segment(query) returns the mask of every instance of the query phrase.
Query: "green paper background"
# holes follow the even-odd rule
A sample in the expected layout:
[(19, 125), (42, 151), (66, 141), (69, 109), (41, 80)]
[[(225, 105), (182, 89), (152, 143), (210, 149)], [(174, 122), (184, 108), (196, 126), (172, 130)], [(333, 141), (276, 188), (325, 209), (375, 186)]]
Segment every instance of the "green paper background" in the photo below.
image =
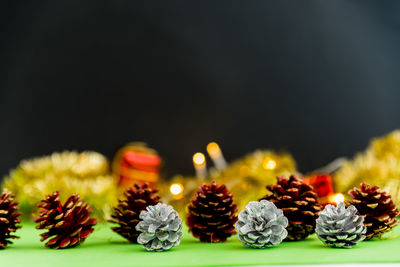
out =
[(205, 244), (199, 242), (190, 235), (185, 227), (181, 245), (166, 252), (148, 252), (139, 245), (126, 243), (121, 237), (110, 230), (110, 225), (104, 224), (96, 226), (96, 231), (81, 245), (72, 249), (56, 250), (45, 248), (39, 240), (39, 230), (35, 230), (33, 223), (24, 223), (23, 228), (16, 233), (21, 237), (5, 250), (0, 250), (0, 262), (2, 266), (12, 267), (16, 266), (65, 267), (94, 267), (161, 266), (243, 266), (277, 264), (314, 264), (367, 262), (371, 263), (382, 262), (400, 262), (400, 255), (399, 251), (400, 245), (400, 227), (386, 236), (386, 240), (365, 241), (350, 249), (338, 249), (327, 247), (314, 235), (304, 241), (294, 242), (285, 242), (276, 247), (261, 250), (246, 248), (237, 240), (236, 236), (231, 237), (226, 243)]

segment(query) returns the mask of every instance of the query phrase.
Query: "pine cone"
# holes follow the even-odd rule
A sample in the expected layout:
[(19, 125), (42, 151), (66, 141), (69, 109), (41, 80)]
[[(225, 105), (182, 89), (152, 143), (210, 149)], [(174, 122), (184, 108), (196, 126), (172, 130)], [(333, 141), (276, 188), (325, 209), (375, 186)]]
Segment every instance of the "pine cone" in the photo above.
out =
[(356, 188), (349, 191), (349, 193), (353, 199), (348, 202), (356, 207), (360, 215), (365, 215), (364, 225), (367, 227), (366, 237), (366, 241), (374, 237), (379, 237), (384, 233), (389, 231), (398, 224), (398, 219), (395, 217), (400, 213), (393, 201), (391, 196), (385, 192), (381, 191), (378, 186), (371, 186), (365, 183), (361, 183), (360, 189)]
[(67, 248), (76, 246), (84, 241), (89, 234), (93, 232), (93, 226), (97, 223), (96, 219), (89, 217), (92, 212), (89, 206), (82, 201), (79, 201), (79, 195), (73, 194), (66, 200), (64, 205), (62, 205), (60, 199), (58, 190), (50, 195), (46, 195), (46, 199), (42, 200), (38, 207), (41, 208), (39, 217), (34, 221), (40, 224), (35, 227), (38, 229), (48, 229), (48, 231), (41, 234), (41, 241), (51, 238), (44, 246), (56, 249), (61, 248)]
[(288, 234), (286, 240), (290, 240), (292, 241), (304, 239), (315, 231), (315, 221), (318, 216), (318, 213), (321, 209), (321, 205), (318, 204), (317, 195), (313, 190), (312, 186), (306, 184), (301, 180), (292, 175), (289, 179), (282, 177), (277, 177), (277, 184), (267, 186), (267, 189), (272, 192), (263, 197), (262, 199), (268, 200), (274, 203), (278, 208), (282, 209), (284, 214), (290, 222), (287, 228)]
[(359, 242), (365, 239), (366, 228), (364, 225), (364, 218), (357, 215), (357, 209), (352, 205), (346, 208), (343, 202), (340, 202), (337, 207), (329, 204), (319, 213), (319, 217), (316, 221), (316, 232), (320, 240), (326, 244), (333, 247), (350, 248)]
[(8, 239), (14, 239), (19, 237), (13, 234), (18, 229), (22, 227), (16, 225), (20, 222), (20, 217), (21, 213), (18, 210), (18, 202), (14, 201), (15, 196), (11, 192), (4, 188), (0, 198), (0, 248), (6, 249), (7, 245), (13, 242)]
[(253, 201), (248, 204), (245, 209), (240, 212), (238, 221), (236, 224), (236, 229), (238, 233), (238, 239), (246, 246), (254, 248), (262, 248), (271, 247), (280, 244), (285, 237), (286, 239), (287, 233), (286, 228), (288, 224), (287, 218), (283, 215), (283, 211), (277, 208), (273, 203), (266, 200), (262, 200), (258, 202)]
[(197, 193), (195, 198), (191, 200), (191, 203), (188, 208), (189, 210), (189, 214), (186, 222), (189, 227), (189, 231), (192, 232), (193, 236), (200, 239), (201, 242), (224, 242), (229, 237), (235, 233), (234, 225), (237, 220), (236, 211), (237, 213), (237, 206), (233, 202), (233, 196), (227, 189), (225, 185), (218, 186), (216, 182), (212, 180), (211, 185), (203, 184)]
[(130, 242), (137, 243), (137, 238), (140, 233), (135, 228), (139, 221), (139, 216), (141, 211), (145, 210), (147, 206), (152, 205), (159, 203), (160, 197), (154, 194), (158, 191), (156, 189), (151, 189), (147, 183), (143, 184), (144, 185), (136, 184), (130, 188), (125, 191), (124, 194), (126, 198), (125, 200), (119, 200), (118, 206), (114, 208), (114, 213), (111, 217), (114, 219), (109, 221), (120, 225), (117, 227), (112, 227), (112, 230), (119, 234), (130, 241)]
[(168, 250), (175, 246), (179, 245), (182, 234), (181, 230), (182, 228), (182, 221), (177, 212), (172, 208), (174, 207), (159, 202), (157, 205), (149, 206), (145, 210), (140, 213), (140, 217), (141, 221), (136, 225), (136, 230), (141, 232), (137, 239), (138, 243), (143, 245), (143, 248), (149, 251), (161, 251)]

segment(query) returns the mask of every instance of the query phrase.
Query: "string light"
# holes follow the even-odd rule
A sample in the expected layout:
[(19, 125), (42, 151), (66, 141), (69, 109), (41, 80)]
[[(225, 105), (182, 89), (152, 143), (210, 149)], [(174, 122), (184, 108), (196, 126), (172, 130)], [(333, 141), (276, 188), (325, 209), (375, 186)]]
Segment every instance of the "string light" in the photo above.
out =
[(196, 173), (197, 178), (200, 179), (205, 179), (207, 176), (206, 162), (205, 157), (203, 153), (198, 152), (193, 155), (193, 162)]
[(343, 194), (339, 193), (335, 195), (334, 197), (334, 201), (336, 204), (340, 204), (339, 203), (344, 201), (345, 198), (344, 198)]
[(333, 194), (328, 197), (328, 202), (330, 203), (339, 204), (339, 203), (344, 201), (344, 199), (345, 199), (343, 194), (339, 193), (333, 195)]
[(199, 153), (195, 153), (193, 156), (193, 163), (196, 165), (203, 165), (205, 162), (205, 157), (203, 153), (197, 152)]
[(214, 164), (216, 169), (219, 171), (222, 171), (226, 169), (227, 167), (227, 163), (218, 144), (215, 142), (210, 142), (207, 146), (206, 148), (208, 153)]
[(221, 153), (221, 152), (220, 148), (218, 144), (214, 142), (210, 142), (207, 146), (207, 151), (211, 158), (212, 157), (218, 157)]
[(175, 183), (170, 186), (170, 191), (172, 195), (176, 196), (182, 194), (183, 190), (183, 185), (179, 183)]
[(276, 162), (273, 160), (269, 158), (265, 158), (267, 159), (264, 159), (263, 164), (263, 168), (268, 170), (272, 170), (276, 168)]

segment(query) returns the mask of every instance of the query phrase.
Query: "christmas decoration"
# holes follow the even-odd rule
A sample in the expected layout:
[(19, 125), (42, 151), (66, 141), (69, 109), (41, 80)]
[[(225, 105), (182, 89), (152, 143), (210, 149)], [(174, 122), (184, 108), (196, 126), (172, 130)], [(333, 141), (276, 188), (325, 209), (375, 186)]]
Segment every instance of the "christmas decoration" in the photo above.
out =
[(235, 232), (234, 224), (237, 220), (236, 211), (237, 213), (237, 207), (234, 203), (232, 194), (227, 189), (225, 185), (218, 186), (216, 182), (212, 181), (210, 185), (203, 184), (198, 192), (196, 193), (196, 197), (191, 200), (191, 203), (188, 208), (189, 212), (186, 222), (194, 237), (199, 238), (201, 242), (223, 242)]
[(352, 160), (346, 161), (342, 167), (335, 173), (334, 178), (335, 187), (340, 192), (346, 192), (351, 188), (359, 186), (359, 184), (363, 182), (380, 186), (385, 191), (392, 195), (394, 201), (398, 206), (400, 203), (400, 130), (396, 130), (380, 138), (374, 138), (364, 152), (356, 154)]
[(240, 210), (244, 209), (247, 203), (256, 199), (264, 193), (264, 188), (265, 184), (273, 184), (277, 176), (287, 176), (293, 173), (296, 173), (296, 164), (293, 158), (289, 153), (281, 152), (277, 152), (270, 150), (256, 150), (229, 164), (225, 170), (221, 171), (215, 168), (210, 168), (210, 179), (215, 181), (220, 184), (225, 184), (230, 190), (235, 197), (237, 206)]
[(104, 156), (98, 153), (89, 151), (80, 153), (66, 151), (61, 153), (54, 153), (49, 156), (41, 157), (22, 161), (16, 169), (11, 171), (8, 177), (5, 178), (4, 187), (14, 192), (20, 203), (20, 208), (27, 219), (37, 212), (37, 204), (41, 199), (41, 197), (49, 192), (53, 192), (62, 188), (61, 197), (64, 199), (74, 192), (79, 192), (82, 198), (86, 199), (94, 209), (93, 215), (101, 220), (109, 218), (112, 206), (114, 206), (117, 198), (117, 187), (115, 182), (109, 173), (108, 162)]
[(258, 202), (253, 201), (248, 204), (245, 209), (240, 212), (238, 217), (238, 221), (236, 224), (236, 230), (238, 233), (238, 239), (246, 246), (254, 248), (263, 248), (275, 246), (279, 244), (286, 238), (287, 234), (286, 228), (288, 224), (287, 218), (283, 215), (283, 211), (277, 208), (273, 203), (266, 200), (262, 200)]
[(333, 195), (334, 193), (332, 179), (331, 175), (327, 174), (316, 174), (305, 177), (303, 180), (305, 183), (313, 186), (315, 192), (317, 193), (319, 201), (322, 203), (326, 203), (329, 202), (329, 197)]
[(13, 233), (22, 226), (16, 225), (20, 223), (20, 217), (21, 213), (18, 210), (18, 202), (14, 201), (15, 196), (11, 192), (4, 188), (0, 197), (0, 248), (6, 249), (8, 244), (12, 244), (11, 239), (19, 238)]
[(112, 167), (114, 176), (118, 182), (119, 185), (124, 189), (131, 187), (136, 183), (148, 183), (152, 186), (159, 180), (159, 171), (161, 163), (161, 159), (156, 150), (149, 148), (146, 143), (140, 142), (132, 142), (120, 148), (114, 157)]
[(158, 204), (150, 206), (140, 213), (140, 217), (141, 221), (137, 224), (136, 229), (137, 231), (141, 232), (137, 239), (138, 243), (143, 245), (144, 248), (149, 251), (162, 251), (171, 249), (171, 248), (179, 245), (182, 234), (181, 230), (182, 228), (182, 221), (177, 212), (170, 206), (159, 202)]
[(208, 174), (206, 160), (204, 154), (200, 152), (198, 152), (194, 154), (192, 159), (196, 174), (196, 177), (201, 180), (202, 179), (204, 179), (208, 177)]
[(126, 199), (122, 200), (119, 200), (118, 206), (114, 208), (114, 212), (111, 217), (114, 218), (110, 222), (119, 224), (119, 227), (113, 227), (112, 229), (119, 234), (131, 242), (136, 243), (138, 235), (140, 234), (135, 228), (139, 221), (139, 216), (141, 211), (145, 210), (147, 206), (158, 204), (160, 197), (156, 195), (157, 190), (151, 189), (147, 183), (142, 185), (136, 184), (132, 187), (128, 189), (124, 192)]
[(365, 216), (364, 224), (367, 230), (366, 235), (366, 241), (374, 237), (379, 237), (384, 233), (389, 231), (398, 224), (398, 220), (395, 216), (399, 215), (399, 211), (393, 201), (390, 195), (380, 190), (379, 186), (371, 186), (363, 182), (359, 188), (355, 188), (349, 191), (349, 193), (353, 199), (348, 202), (356, 207), (360, 215)]
[[(173, 206), (180, 216), (182, 218), (186, 217), (187, 213), (187, 206), (190, 201), (192, 196), (196, 193), (198, 189), (205, 181), (192, 176), (188, 176), (176, 175), (168, 180), (160, 179), (157, 184), (161, 197), (162, 195), (163, 202)], [(180, 191), (176, 191), (178, 187)]]
[[(265, 183), (272, 183), (276, 178), (276, 176), (287, 175), (296, 172), (296, 165), (294, 160), (290, 154), (282, 152), (275, 152), (271, 150), (257, 150), (231, 163), (225, 168), (224, 163), (224, 159), (218, 145), (214, 142), (207, 145), (207, 150), (213, 162), (219, 162), (215, 168), (211, 167), (205, 172), (210, 175), (206, 179), (210, 181), (213, 180), (220, 184), (226, 184), (236, 199), (235, 203), (241, 210), (245, 207), (249, 201), (256, 199), (263, 194)], [(166, 181), (161, 179), (158, 183), (158, 187), (163, 198), (166, 203), (173, 205), (178, 212), (183, 215), (186, 211), (186, 204), (204, 181), (195, 176), (188, 176), (176, 175), (170, 180)], [(170, 191), (170, 187), (175, 184), (182, 184), (182, 191), (177, 195)], [(193, 166), (201, 166), (205, 165), (205, 160), (203, 164), (196, 156), (196, 161)]]
[(222, 171), (226, 169), (227, 167), (227, 163), (218, 144), (215, 142), (210, 142), (207, 146), (207, 151), (215, 166), (215, 167), (218, 171)]
[(35, 227), (38, 229), (47, 229), (48, 231), (41, 234), (41, 241), (51, 238), (44, 246), (55, 249), (62, 248), (67, 248), (77, 246), (85, 240), (89, 234), (93, 232), (93, 226), (97, 223), (96, 219), (90, 217), (92, 211), (89, 206), (82, 201), (79, 201), (79, 195), (73, 194), (65, 201), (64, 205), (61, 204), (59, 192), (57, 191), (47, 196), (37, 207), (41, 208), (39, 217), (34, 222), (40, 223)]
[(363, 223), (364, 219), (363, 217), (357, 215), (357, 209), (352, 205), (346, 208), (343, 202), (341, 202), (336, 206), (328, 204), (319, 214), (319, 217), (316, 221), (316, 232), (320, 240), (329, 246), (343, 248), (350, 248), (355, 245), (360, 241), (364, 240), (366, 231), (366, 228)]
[(267, 186), (267, 188), (271, 193), (266, 195), (262, 199), (268, 200), (274, 203), (278, 208), (282, 209), (284, 214), (289, 219), (289, 224), (287, 228), (288, 234), (286, 240), (300, 240), (304, 239), (315, 231), (315, 221), (321, 208), (321, 207), (317, 200), (317, 194), (313, 191), (313, 187), (306, 184), (301, 180), (292, 175), (289, 179), (282, 176), (277, 178), (277, 184)]

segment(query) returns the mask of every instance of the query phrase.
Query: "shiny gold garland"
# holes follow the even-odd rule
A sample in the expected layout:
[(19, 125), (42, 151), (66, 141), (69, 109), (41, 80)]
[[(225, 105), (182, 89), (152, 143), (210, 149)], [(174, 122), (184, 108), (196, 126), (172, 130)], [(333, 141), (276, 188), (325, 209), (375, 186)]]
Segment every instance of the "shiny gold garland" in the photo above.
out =
[(89, 151), (80, 153), (72, 151), (67, 151), (60, 153), (54, 153), (49, 156), (40, 157), (22, 161), (5, 179), (2, 186), (10, 190), (16, 194), (16, 198), (20, 203), (21, 208), (24, 212), (25, 217), (33, 217), (37, 210), (36, 206), (45, 195), (58, 190), (60, 191), (60, 195), (63, 199), (73, 193), (77, 193), (90, 204), (96, 217), (103, 220), (108, 218), (112, 207), (116, 202), (118, 192), (117, 187), (115, 182), (109, 173), (109, 165), (107, 159), (102, 155), (96, 152)]
[(360, 183), (363, 182), (380, 186), (385, 191), (391, 194), (397, 204), (400, 204), (400, 130), (396, 130), (382, 137), (373, 139), (365, 151), (360, 153), (356, 154), (354, 158), (345, 162), (341, 168), (335, 173), (334, 178), (336, 189), (341, 192), (347, 193), (347, 191), (354, 187), (359, 187)]
[[(270, 150), (256, 150), (229, 164), (224, 171), (218, 171), (212, 168), (209, 172), (209, 177), (205, 179), (200, 179), (193, 176), (185, 176), (177, 175), (170, 181), (161, 181), (158, 185), (164, 201), (174, 206), (178, 212), (183, 215), (187, 205), (195, 194), (199, 186), (203, 183), (207, 183), (213, 180), (220, 184), (226, 184), (227, 188), (232, 192), (235, 202), (240, 209), (244, 208), (249, 201), (257, 200), (267, 192), (264, 186), (276, 183), (276, 177), (280, 175), (288, 175), (296, 173), (296, 164), (293, 158), (289, 153), (283, 152), (277, 152)], [(171, 193), (171, 186), (181, 186), (182, 191), (178, 194)]]

